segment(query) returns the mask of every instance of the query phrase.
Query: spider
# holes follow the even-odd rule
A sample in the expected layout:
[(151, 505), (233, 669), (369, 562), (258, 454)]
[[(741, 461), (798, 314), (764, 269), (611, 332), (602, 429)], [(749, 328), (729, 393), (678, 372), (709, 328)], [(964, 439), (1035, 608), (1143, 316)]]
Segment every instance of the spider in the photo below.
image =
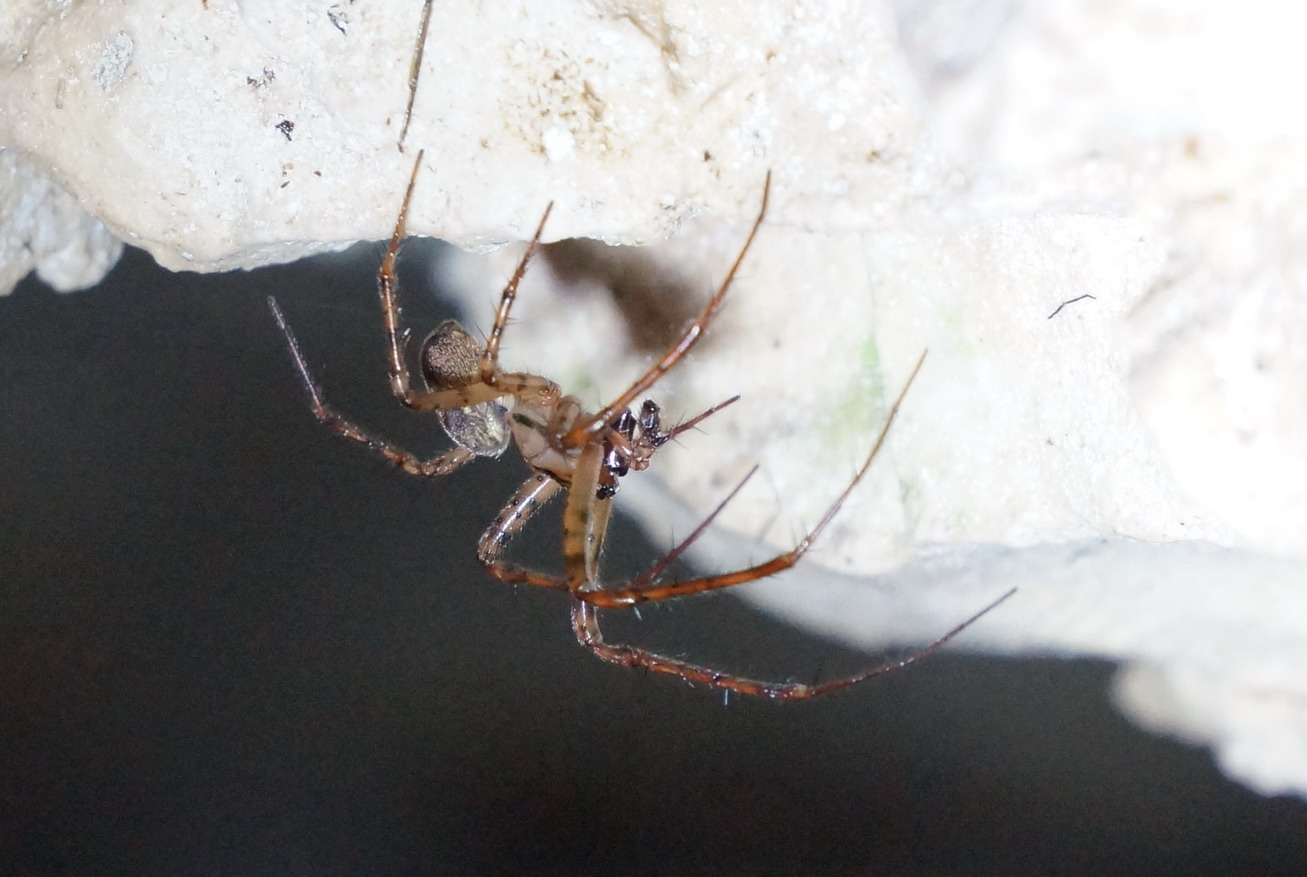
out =
[[(445, 476), (477, 457), (499, 457), (514, 441), (532, 473), (478, 540), (478, 557), (489, 574), (502, 581), (562, 591), (570, 596), (572, 629), (580, 644), (605, 661), (668, 674), (721, 689), (783, 701), (801, 700), (839, 690), (914, 662), (940, 647), (1014, 593), (1009, 592), (922, 649), (855, 675), (820, 683), (770, 682), (746, 678), (628, 645), (608, 643), (600, 630), (598, 610), (625, 608), (754, 582), (793, 567), (813, 544), (872, 465), (926, 356), (924, 351), (891, 408), (877, 438), (852, 479), (815, 526), (790, 550), (745, 569), (662, 584), (659, 577), (706, 529), (757, 470), (756, 465), (698, 527), (643, 574), (619, 586), (602, 583), (597, 564), (621, 477), (647, 468), (658, 448), (739, 399), (736, 395), (671, 428), (663, 427), (659, 405), (647, 399), (634, 415), (629, 406), (687, 355), (712, 322), (764, 219), (770, 190), (770, 172), (764, 184), (761, 207), (744, 243), (724, 280), (675, 344), (615, 400), (595, 413), (586, 411), (575, 397), (564, 395), (557, 384), (541, 376), (502, 370), (497, 355), (520, 283), (535, 252), (552, 208), (550, 204), (501, 296), (491, 331), (483, 347), (453, 319), (440, 324), (423, 342), (419, 359), (425, 390), (412, 389), (397, 299), (396, 259), (406, 233), (406, 220), (424, 151), (419, 151), (377, 280), (387, 340), (390, 390), (407, 408), (435, 413), (455, 447), (427, 460), (368, 433), (327, 406), (279, 305), (269, 297), (270, 308), (285, 337), (316, 418), (339, 434), (364, 444), (409, 473), (430, 477)], [(561, 575), (520, 567), (504, 560), (505, 547), (545, 503), (565, 489)]]

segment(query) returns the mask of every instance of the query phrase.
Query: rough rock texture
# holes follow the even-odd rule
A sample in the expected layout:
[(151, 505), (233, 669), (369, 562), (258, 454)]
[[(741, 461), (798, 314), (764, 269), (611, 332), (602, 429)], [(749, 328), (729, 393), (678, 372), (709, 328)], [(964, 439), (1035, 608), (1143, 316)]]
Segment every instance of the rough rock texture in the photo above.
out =
[[(651, 326), (660, 307), (683, 316), (726, 271), (756, 210), (765, 171), (774, 175), (770, 217), (711, 336), (657, 391), (670, 416), (688, 415), (737, 391), (746, 398), (661, 455), (656, 466), (672, 493), (634, 478), (622, 493), (658, 536), (685, 531), (756, 461), (762, 470), (721, 521), (750, 540), (716, 532), (699, 546), (703, 563), (724, 568), (760, 556), (752, 538), (784, 545), (841, 490), (922, 348), (931, 352), (880, 460), (798, 573), (746, 591), (796, 620), (866, 646), (931, 639), (1014, 584), (1022, 591), (960, 640), (997, 651), (1103, 655), (1124, 662), (1119, 700), (1141, 722), (1211, 745), (1229, 772), (1263, 792), (1307, 792), (1307, 254), (1307, 169), (1297, 91), (1307, 72), (1294, 41), (1303, 30), (1266, 3), (911, 3), (631, 3), (435, 4), (407, 154), (396, 149), (420, 5), (412, 2), (184, 2), (150, 4), (13, 2), (0, 12), (0, 130), (5, 281), (34, 263), (53, 278), (49, 251), (92, 254), (61, 286), (86, 284), (114, 253), (93, 217), (170, 266), (203, 270), (248, 267), (388, 234), (415, 149), (426, 149), (409, 229), (479, 250), (530, 234), (547, 200), (557, 202), (546, 237), (669, 243), (619, 256), (576, 243), (554, 250), (529, 274), (511, 334), (508, 365), (546, 373), (591, 404), (619, 391), (668, 337)], [(482, 329), (516, 250), (465, 259), (457, 268)], [(47, 223), (80, 201), (60, 240)]]
[(120, 257), (123, 245), (104, 225), (82, 209), (75, 197), (39, 171), (30, 159), (17, 152), (0, 149), (0, 291), (7, 293), (33, 269), (52, 287), (65, 291), (84, 288), (96, 284)]
[[(662, 237), (695, 212), (740, 215), (769, 167), (786, 175), (793, 216), (858, 221), (854, 204), (891, 202), (940, 187), (911, 155), (920, 124), (896, 97), (903, 92), (888, 16), (863, 9), (790, 8), (786, 5), (662, 3), (435, 4), (409, 144), (426, 149), (425, 197), (414, 204), (411, 231), (481, 248), (529, 232), (546, 201), (558, 202), (550, 237), (583, 236), (628, 241)], [(285, 261), (325, 247), (387, 235), (411, 158), (396, 150), (421, 4), (410, 2), (209, 2), (14, 5), (0, 26), (0, 47), (9, 65), (1, 98), (4, 146), (32, 156), (39, 167), (79, 197), (87, 211), (170, 267), (212, 271)], [(832, 212), (830, 191), (859, 194)]]

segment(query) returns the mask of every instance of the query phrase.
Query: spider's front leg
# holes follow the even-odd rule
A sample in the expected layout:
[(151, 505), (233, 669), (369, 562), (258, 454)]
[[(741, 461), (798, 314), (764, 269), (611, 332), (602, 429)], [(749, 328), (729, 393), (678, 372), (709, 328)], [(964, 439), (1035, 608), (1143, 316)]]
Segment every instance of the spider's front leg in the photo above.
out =
[(425, 150), (418, 150), (389, 245), (378, 272), (378, 291), (388, 343), (388, 368), (392, 393), (406, 406), (415, 410), (434, 411), (464, 408), (491, 401), (505, 394), (505, 390), (495, 388), (477, 379), (460, 386), (436, 389), (423, 392), (412, 389), (409, 369), (406, 357), (405, 333), (401, 324), (401, 313), (397, 299), (398, 282), (396, 268), (398, 254), (406, 235), (407, 217)]
[(416, 157), (390, 242), (378, 272), (378, 291), (388, 343), (388, 368), (392, 393), (407, 407), (425, 412), (466, 408), (489, 402), (506, 395), (541, 398), (558, 397), (561, 393), (553, 382), (536, 375), (500, 372), (497, 363), (498, 346), (517, 287), (537, 246), (552, 205), (547, 209), (515, 273), (503, 292), (495, 324), (475, 375), (470, 375), (465, 383), (421, 391), (412, 389), (406, 354), (405, 334), (397, 298), (398, 281), (396, 267), (399, 250), (406, 237), (407, 217), (424, 153), (421, 149)]
[(689, 352), (706, 331), (717, 313), (757, 235), (767, 212), (770, 193), (771, 174), (769, 170), (765, 178), (760, 208), (747, 237), (729, 271), (718, 288), (705, 304), (701, 312), (683, 331), (681, 338), (656, 362), (623, 393), (601, 410), (577, 421), (563, 438), (564, 446), (574, 448), (597, 438), (617, 416), (630, 407), (638, 397), (655, 384)]
[(408, 86), (408, 99), (400, 134), (398, 140), (398, 149), (402, 153), (412, 117), (432, 10), (433, 0), (425, 0), (420, 16), (415, 48), (411, 59)]

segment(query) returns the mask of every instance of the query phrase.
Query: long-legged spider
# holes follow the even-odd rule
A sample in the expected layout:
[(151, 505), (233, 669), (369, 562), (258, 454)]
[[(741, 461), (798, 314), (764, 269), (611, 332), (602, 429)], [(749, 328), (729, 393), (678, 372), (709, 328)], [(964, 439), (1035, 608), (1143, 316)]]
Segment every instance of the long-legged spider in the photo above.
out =
[[(377, 280), (388, 343), (391, 392), (408, 408), (436, 413), (455, 448), (426, 460), (366, 432), (327, 406), (277, 302), (268, 299), (275, 319), (285, 335), (316, 417), (341, 435), (365, 444), (409, 473), (434, 477), (449, 474), (477, 456), (498, 457), (513, 440), (533, 472), (480, 538), (477, 556), (495, 579), (567, 592), (571, 598), (572, 627), (579, 642), (600, 658), (616, 664), (639, 667), (724, 689), (784, 701), (804, 699), (835, 691), (904, 666), (934, 651), (1011, 595), (1010, 591), (922, 649), (858, 674), (818, 684), (760, 681), (737, 676), (637, 647), (606, 642), (600, 630), (598, 610), (622, 608), (750, 583), (793, 567), (817, 539), (874, 462), (906, 394), (926, 358), (924, 351), (895, 401), (873, 445), (855, 475), (819, 521), (791, 550), (741, 570), (661, 584), (658, 578), (714, 520), (753, 472), (742, 481), (692, 533), (641, 575), (616, 587), (600, 582), (597, 566), (619, 480), (631, 470), (647, 469), (653, 455), (663, 444), (740, 398), (735, 396), (668, 430), (661, 425), (659, 405), (647, 399), (636, 416), (628, 407), (686, 355), (712, 322), (765, 217), (770, 186), (768, 173), (758, 216), (724, 280), (677, 342), (621, 395), (596, 413), (586, 412), (577, 398), (563, 395), (557, 384), (538, 375), (503, 371), (498, 362), (499, 347), (519, 285), (536, 250), (553, 204), (549, 206), (503, 293), (484, 349), (454, 321), (444, 321), (423, 343), (420, 362), (426, 390), (412, 390), (396, 292), (396, 258), (406, 234), (406, 219), (423, 154), (419, 151)], [(569, 491), (563, 513), (562, 575), (519, 567), (503, 560), (504, 548), (538, 510), (562, 489)]]

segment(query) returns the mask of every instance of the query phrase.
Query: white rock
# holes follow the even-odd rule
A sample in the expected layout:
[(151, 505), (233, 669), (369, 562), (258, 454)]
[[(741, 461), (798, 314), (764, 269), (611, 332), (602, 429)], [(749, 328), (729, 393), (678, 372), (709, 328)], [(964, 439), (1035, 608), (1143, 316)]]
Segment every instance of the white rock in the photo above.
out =
[[(528, 234), (547, 201), (559, 204), (550, 237), (585, 236), (628, 242), (664, 236), (696, 212), (741, 216), (769, 166), (787, 173), (794, 217), (857, 216), (854, 199), (834, 209), (821, 193), (830, 180), (841, 180), (866, 204), (907, 197), (908, 174), (920, 175), (920, 161), (907, 162), (918, 133), (918, 119), (893, 97), (901, 89), (888, 18), (876, 8), (781, 4), (625, 3), (435, 4), (406, 156), (396, 149), (421, 5), (412, 2), (328, 3), (309, 0), (177, 1), (144, 5), (27, 3), (0, 10), (0, 52), (9, 66), (0, 89), (0, 142), (28, 156), (111, 228), (170, 267), (204, 271), (257, 266), (388, 234), (413, 151), (426, 148), (425, 169), (409, 230), (480, 250)], [(855, 120), (830, 133), (832, 112)], [(843, 86), (854, 75), (864, 89)]]
[(7, 292), (33, 270), (48, 284), (62, 291), (80, 289), (96, 284), (120, 258), (123, 244), (109, 232), (102, 223), (82, 210), (74, 197), (37, 170), (29, 159), (11, 150), (0, 149), (0, 291)]

